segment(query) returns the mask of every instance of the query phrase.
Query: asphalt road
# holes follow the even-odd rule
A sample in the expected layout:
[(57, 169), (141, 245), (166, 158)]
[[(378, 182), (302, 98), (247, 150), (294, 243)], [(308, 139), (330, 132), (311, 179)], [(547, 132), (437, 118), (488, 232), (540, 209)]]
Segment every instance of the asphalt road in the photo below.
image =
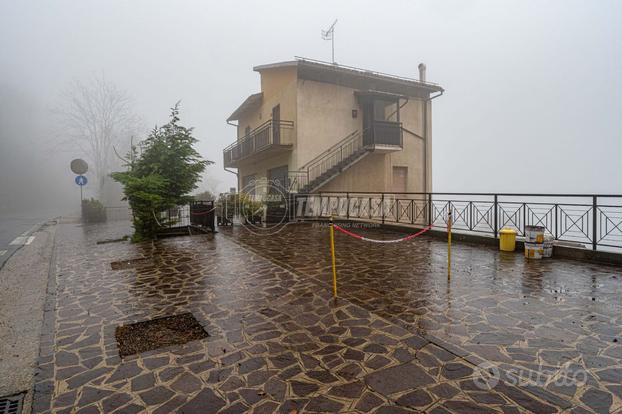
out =
[(7, 240), (12, 241), (11, 237), (17, 233), (19, 237), (26, 232), (29, 244), (9, 245), (14, 253), (10, 260), (6, 260), (0, 271), (0, 374), (0, 396), (11, 395), (25, 391), (23, 413), (31, 413), (32, 392), (37, 363), (44, 307), (52, 257), (56, 227), (55, 222), (46, 220), (43, 226), (36, 225), (35, 230), (29, 231), (38, 218), (5, 217), (0, 220), (2, 241), (6, 245)]
[(27, 215), (10, 214), (6, 215), (0, 215), (0, 269), (5, 263), (7, 259), (17, 250), (27, 243), (31, 243), (32, 239), (29, 241), (28, 236), (34, 232), (37, 228), (51, 217), (44, 214)]

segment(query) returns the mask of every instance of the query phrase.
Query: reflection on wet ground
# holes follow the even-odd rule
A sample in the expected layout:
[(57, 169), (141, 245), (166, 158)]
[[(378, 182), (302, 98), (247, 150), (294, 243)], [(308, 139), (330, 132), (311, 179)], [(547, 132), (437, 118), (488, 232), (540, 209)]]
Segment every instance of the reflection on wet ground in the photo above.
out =
[[(617, 408), (622, 394), (621, 380), (622, 336), (622, 274), (619, 267), (560, 260), (527, 261), (520, 254), (499, 252), (494, 248), (473, 244), (453, 244), (452, 278), (448, 280), (445, 241), (424, 237), (400, 244), (375, 244), (354, 239), (341, 233), (336, 233), (336, 250), (340, 295), (367, 310), (437, 343), (454, 345), (473, 362), (489, 361), (510, 372), (538, 379), (545, 389), (577, 403), (581, 402), (597, 410)], [(274, 237), (262, 237), (238, 227), (226, 233), (263, 255), (316, 280), (328, 289), (330, 282), (330, 262), (327, 227), (316, 224), (290, 225)], [(374, 238), (394, 239), (403, 235), (380, 229), (354, 229), (355, 232)], [(589, 380), (587, 387), (578, 387), (555, 379), (576, 373), (580, 380), (586, 374)]]
[[(82, 227), (63, 223), (58, 233), (56, 295), (50, 295), (35, 401), (35, 412), (180, 412), (191, 413), (352, 412), (403, 413), (421, 411), (434, 413), (497, 412), (501, 413), (583, 411), (606, 412), (621, 408), (622, 348), (618, 343), (622, 320), (618, 268), (557, 260), (528, 263), (519, 255), (501, 255), (491, 248), (462, 244), (454, 246), (454, 269), (449, 283), (446, 276), (444, 243), (423, 237), (403, 244), (379, 246), (336, 235), (341, 300), (331, 301), (327, 228), (296, 224), (271, 237), (257, 236), (240, 228), (224, 229), (217, 235), (172, 238), (136, 246), (125, 242), (97, 245), (96, 241), (121, 236), (129, 231), (127, 225)], [(113, 334), (116, 326), (191, 311), (211, 336), (205, 339), (120, 359)], [(140, 258), (150, 258), (137, 268), (112, 270), (110, 262)], [(376, 229), (368, 232), (375, 237), (395, 237)], [(476, 365), (485, 362), (495, 364), (482, 371)], [(516, 374), (526, 379), (516, 386)], [(497, 371), (504, 381), (497, 382)]]

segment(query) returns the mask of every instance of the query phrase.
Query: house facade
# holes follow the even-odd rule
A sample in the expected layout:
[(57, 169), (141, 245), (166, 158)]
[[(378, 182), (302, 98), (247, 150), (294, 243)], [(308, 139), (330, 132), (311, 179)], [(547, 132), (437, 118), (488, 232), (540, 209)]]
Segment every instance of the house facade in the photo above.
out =
[(334, 191), (367, 192), (431, 192), (431, 101), (443, 93), (441, 86), (425, 81), (425, 65), (420, 64), (418, 80), (300, 58), (292, 61), (256, 66), (261, 78), (261, 92), (251, 95), (232, 113), (227, 122), (237, 127), (237, 139), (223, 151), (225, 169), (237, 169), (239, 191), (254, 194), (257, 182), (263, 181), (276, 182), (288, 191), (303, 193)]

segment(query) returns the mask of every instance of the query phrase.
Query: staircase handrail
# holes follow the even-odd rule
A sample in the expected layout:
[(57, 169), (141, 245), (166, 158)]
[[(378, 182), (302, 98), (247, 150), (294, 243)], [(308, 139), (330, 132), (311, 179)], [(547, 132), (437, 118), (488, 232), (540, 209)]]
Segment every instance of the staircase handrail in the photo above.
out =
[[(288, 176), (288, 187), (290, 191), (295, 189), (298, 190), (311, 183), (316, 178), (331, 168), (336, 166), (346, 158), (354, 153), (359, 149), (363, 147), (362, 138), (362, 134), (356, 130), (305, 164), (298, 171), (289, 171)], [(358, 141), (358, 148), (354, 148)], [(344, 157), (344, 148), (346, 152)]]
[(314, 163), (320, 159), (323, 158), (330, 153), (335, 149), (344, 145), (348, 141), (355, 137), (360, 131), (356, 130), (351, 133), (335, 144), (330, 147), (326, 150), (315, 157), (311, 160), (304, 164), (299, 168), (299, 172), (300, 171), (306, 170), (308, 166)]

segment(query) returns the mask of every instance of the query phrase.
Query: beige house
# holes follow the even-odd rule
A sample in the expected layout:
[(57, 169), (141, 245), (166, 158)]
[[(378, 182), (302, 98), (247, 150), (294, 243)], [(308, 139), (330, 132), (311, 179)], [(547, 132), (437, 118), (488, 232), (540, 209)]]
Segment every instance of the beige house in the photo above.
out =
[(425, 65), (419, 65), (419, 80), (385, 74), (334, 64), (299, 58), (293, 61), (263, 65), (253, 68), (261, 75), (261, 92), (251, 95), (232, 113), (227, 122), (237, 127), (237, 140), (224, 150), (224, 167), (237, 169), (239, 191), (254, 193), (256, 183), (266, 179), (277, 182), (290, 192), (309, 193), (323, 191), (398, 192), (431, 192), (431, 100), (443, 94), (443, 88), (425, 80)]

